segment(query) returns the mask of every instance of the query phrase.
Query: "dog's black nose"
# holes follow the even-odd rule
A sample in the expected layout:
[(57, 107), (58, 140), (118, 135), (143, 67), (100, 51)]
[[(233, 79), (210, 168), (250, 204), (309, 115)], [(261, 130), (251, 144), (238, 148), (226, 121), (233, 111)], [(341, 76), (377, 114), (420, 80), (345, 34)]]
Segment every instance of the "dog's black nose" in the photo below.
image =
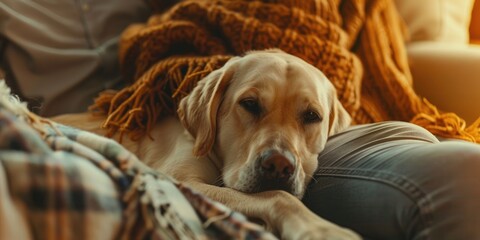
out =
[(270, 150), (261, 155), (261, 160), (260, 164), (261, 166), (262, 172), (265, 178), (270, 179), (278, 179), (287, 180), (292, 176), (295, 169), (294, 161), (293, 156), (287, 156), (275, 150)]

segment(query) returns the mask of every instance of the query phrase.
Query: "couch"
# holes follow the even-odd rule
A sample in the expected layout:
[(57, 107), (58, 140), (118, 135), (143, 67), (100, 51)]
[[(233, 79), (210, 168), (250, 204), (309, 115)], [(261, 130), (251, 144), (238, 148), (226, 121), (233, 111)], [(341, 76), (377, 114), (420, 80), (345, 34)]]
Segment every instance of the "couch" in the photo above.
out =
[(407, 48), (414, 89), (420, 95), (426, 98), (441, 110), (448, 112), (454, 112), (466, 120), (468, 125), (480, 117), (480, 108), (474, 104), (480, 102), (480, 96), (478, 92), (480, 88), (480, 0), (426, 0), (422, 1), (402, 0), (396, 0), (397, 7), (406, 24), (409, 34), (409, 38), (407, 42)]

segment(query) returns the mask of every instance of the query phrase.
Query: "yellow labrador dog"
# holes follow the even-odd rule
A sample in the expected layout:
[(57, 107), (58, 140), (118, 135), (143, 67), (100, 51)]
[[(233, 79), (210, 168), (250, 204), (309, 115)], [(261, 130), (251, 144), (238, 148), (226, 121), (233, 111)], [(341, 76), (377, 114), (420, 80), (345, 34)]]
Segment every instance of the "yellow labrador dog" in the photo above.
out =
[[(360, 239), (355, 233), (324, 220), (307, 209), (300, 200), (317, 166), (317, 156), (323, 149), (328, 137), (346, 128), (350, 123), (350, 117), (337, 99), (334, 87), (320, 71), (299, 58), (277, 50), (252, 51), (244, 56), (234, 58), (199, 82), (193, 91), (181, 101), (177, 118), (168, 118), (158, 123), (153, 130), (154, 141), (146, 137), (137, 141), (124, 140), (122, 144), (133, 152), (149, 166), (171, 175), (178, 180), (190, 184), (193, 188), (251, 218), (260, 219), (273, 231), (283, 239)], [(101, 124), (104, 119), (87, 114), (59, 116), (54, 120), (83, 129), (102, 134)]]

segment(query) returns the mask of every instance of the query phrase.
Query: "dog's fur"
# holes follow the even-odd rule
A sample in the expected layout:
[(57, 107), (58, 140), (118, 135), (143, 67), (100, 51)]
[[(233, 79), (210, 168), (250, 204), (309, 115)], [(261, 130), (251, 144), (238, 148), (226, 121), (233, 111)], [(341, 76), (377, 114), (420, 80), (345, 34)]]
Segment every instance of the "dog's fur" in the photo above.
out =
[[(191, 185), (195, 189), (220, 202), (252, 218), (260, 219), (272, 230), (285, 239), (359, 239), (356, 234), (326, 221), (309, 211), (300, 201), (317, 165), (317, 156), (323, 149), (328, 137), (346, 128), (350, 123), (350, 117), (337, 99), (334, 87), (320, 71), (297, 57), (275, 50), (249, 52), (245, 56), (232, 58), (225, 66), (213, 72), (199, 82), (193, 91), (181, 101), (178, 111), (179, 120), (173, 117), (163, 120), (155, 126), (151, 134), (155, 140), (145, 137), (137, 141), (125, 140), (121, 143), (148, 165)], [(53, 120), (104, 135), (100, 126), (105, 117), (94, 117), (87, 113), (59, 116)]]

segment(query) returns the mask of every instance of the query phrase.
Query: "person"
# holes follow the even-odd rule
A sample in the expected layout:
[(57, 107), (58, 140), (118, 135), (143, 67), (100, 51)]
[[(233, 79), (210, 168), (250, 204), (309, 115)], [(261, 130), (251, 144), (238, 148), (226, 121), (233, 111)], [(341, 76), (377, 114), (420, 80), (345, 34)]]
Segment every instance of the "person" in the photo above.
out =
[[(331, 137), (318, 159), (319, 166), (303, 200), (304, 204), (320, 216), (357, 232), (367, 239), (480, 239), (480, 230), (477, 226), (480, 220), (480, 145), (454, 140), (440, 140), (424, 129), (407, 122), (386, 122), (353, 126), (343, 132)], [(146, 19), (150, 12), (143, 1), (117, 0), (92, 1), (84, 0), (35, 1), (1, 0), (0, 5), (0, 27), (2, 67), (7, 70), (11, 86), (16, 86), (18, 92), (26, 98), (42, 104), (38, 109), (41, 115), (48, 116), (64, 113), (85, 111), (99, 91), (117, 86), (122, 83), (117, 62), (117, 48), (119, 35), (128, 24)]]
[(44, 116), (51, 116), (63, 113), (84, 112), (101, 90), (120, 87), (121, 81), (117, 57), (119, 37), (124, 28), (130, 24), (137, 22), (145, 22), (149, 15), (149, 9), (145, 1), (113, 0), (94, 1), (88, 0), (30, 1), (6, 0), (0, 0), (0, 39), (1, 67), (6, 73), (6, 80), (15, 93), (28, 100), (34, 111)]
[(405, 239), (480, 239), (480, 230), (477, 225), (480, 221), (480, 146), (476, 144), (457, 140), (444, 139), (440, 141), (428, 131), (418, 126), (403, 122), (394, 121), (354, 126), (330, 138), (318, 159), (319, 166), (303, 200), (307, 207), (319, 215), (342, 226), (352, 229), (367, 239), (386, 239), (390, 240)]

